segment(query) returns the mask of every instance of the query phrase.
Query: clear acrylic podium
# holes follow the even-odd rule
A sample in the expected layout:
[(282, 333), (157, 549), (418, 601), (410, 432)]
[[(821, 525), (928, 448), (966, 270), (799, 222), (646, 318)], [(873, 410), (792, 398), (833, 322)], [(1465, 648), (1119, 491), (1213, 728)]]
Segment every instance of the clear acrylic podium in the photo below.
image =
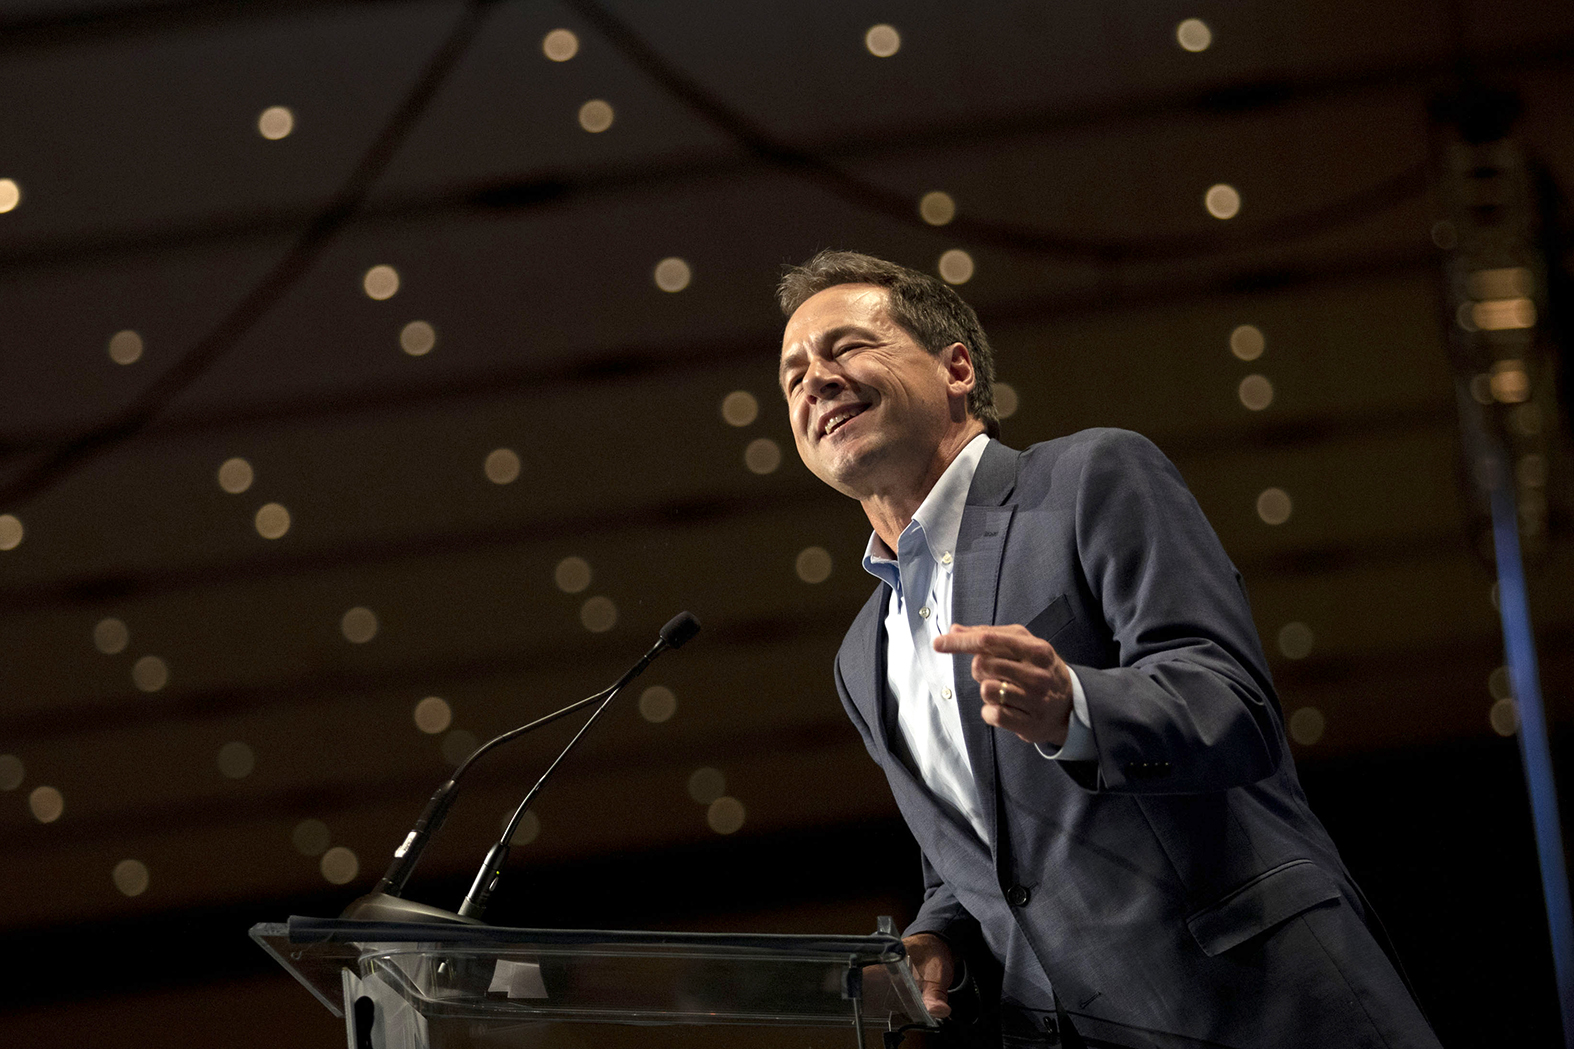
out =
[[(549, 1049), (608, 1045), (655, 1046), (763, 1045), (851, 1047), (870, 1027), (890, 1032), (935, 1025), (925, 1010), (902, 944), (887, 918), (873, 936), (764, 935), (556, 930), (292, 917), (287, 923), (256, 924), (250, 935), (346, 1024), (349, 1049), (456, 1049), (466, 1047)], [(738, 1024), (763, 1028), (739, 1038)]]

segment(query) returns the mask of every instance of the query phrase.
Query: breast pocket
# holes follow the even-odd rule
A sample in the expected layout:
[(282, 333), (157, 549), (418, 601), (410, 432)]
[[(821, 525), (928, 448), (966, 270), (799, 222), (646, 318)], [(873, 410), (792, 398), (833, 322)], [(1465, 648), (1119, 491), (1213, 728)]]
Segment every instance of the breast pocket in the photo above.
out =
[(1065, 595), (1060, 595), (1025, 625), (1028, 631), (1040, 639), (1050, 641), (1062, 630), (1072, 622), (1073, 614), (1069, 601)]

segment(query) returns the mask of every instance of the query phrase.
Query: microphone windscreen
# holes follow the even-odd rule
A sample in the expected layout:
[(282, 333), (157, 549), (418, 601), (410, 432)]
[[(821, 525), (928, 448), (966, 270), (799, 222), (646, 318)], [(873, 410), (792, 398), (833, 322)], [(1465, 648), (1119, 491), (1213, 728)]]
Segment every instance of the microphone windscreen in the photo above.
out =
[(685, 611), (674, 617), (660, 630), (660, 637), (667, 647), (674, 649), (680, 647), (697, 634), (700, 629), (700, 622), (689, 612)]

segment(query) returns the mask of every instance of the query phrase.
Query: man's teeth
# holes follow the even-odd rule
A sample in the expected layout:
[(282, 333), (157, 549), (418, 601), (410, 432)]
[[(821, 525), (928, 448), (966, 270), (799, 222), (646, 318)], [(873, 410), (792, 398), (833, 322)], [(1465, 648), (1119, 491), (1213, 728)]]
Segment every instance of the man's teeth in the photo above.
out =
[(862, 412), (862, 407), (837, 416), (830, 421), (826, 426), (824, 435), (828, 436), (837, 429), (844, 423)]

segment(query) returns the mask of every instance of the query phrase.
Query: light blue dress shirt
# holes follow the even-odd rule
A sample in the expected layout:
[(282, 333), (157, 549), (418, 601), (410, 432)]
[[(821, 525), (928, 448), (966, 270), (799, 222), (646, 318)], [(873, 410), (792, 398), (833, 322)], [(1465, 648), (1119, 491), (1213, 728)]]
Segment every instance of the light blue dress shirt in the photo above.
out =
[[(961, 716), (979, 717), (978, 711), (959, 711), (952, 655), (935, 652), (932, 642), (951, 628), (954, 552), (969, 488), (989, 438), (981, 433), (958, 454), (930, 491), (899, 538), (895, 557), (878, 536), (872, 533), (863, 561), (864, 569), (892, 588), (884, 623), (887, 642), (887, 683), (896, 701), (898, 730), (917, 774), (936, 796), (962, 814), (984, 842), (990, 841), (962, 732)], [(1038, 751), (1048, 760), (1089, 760), (1097, 757), (1085, 695), (1075, 672), (1071, 671), (1073, 710), (1066, 741), (1060, 749), (1039, 745)]]

